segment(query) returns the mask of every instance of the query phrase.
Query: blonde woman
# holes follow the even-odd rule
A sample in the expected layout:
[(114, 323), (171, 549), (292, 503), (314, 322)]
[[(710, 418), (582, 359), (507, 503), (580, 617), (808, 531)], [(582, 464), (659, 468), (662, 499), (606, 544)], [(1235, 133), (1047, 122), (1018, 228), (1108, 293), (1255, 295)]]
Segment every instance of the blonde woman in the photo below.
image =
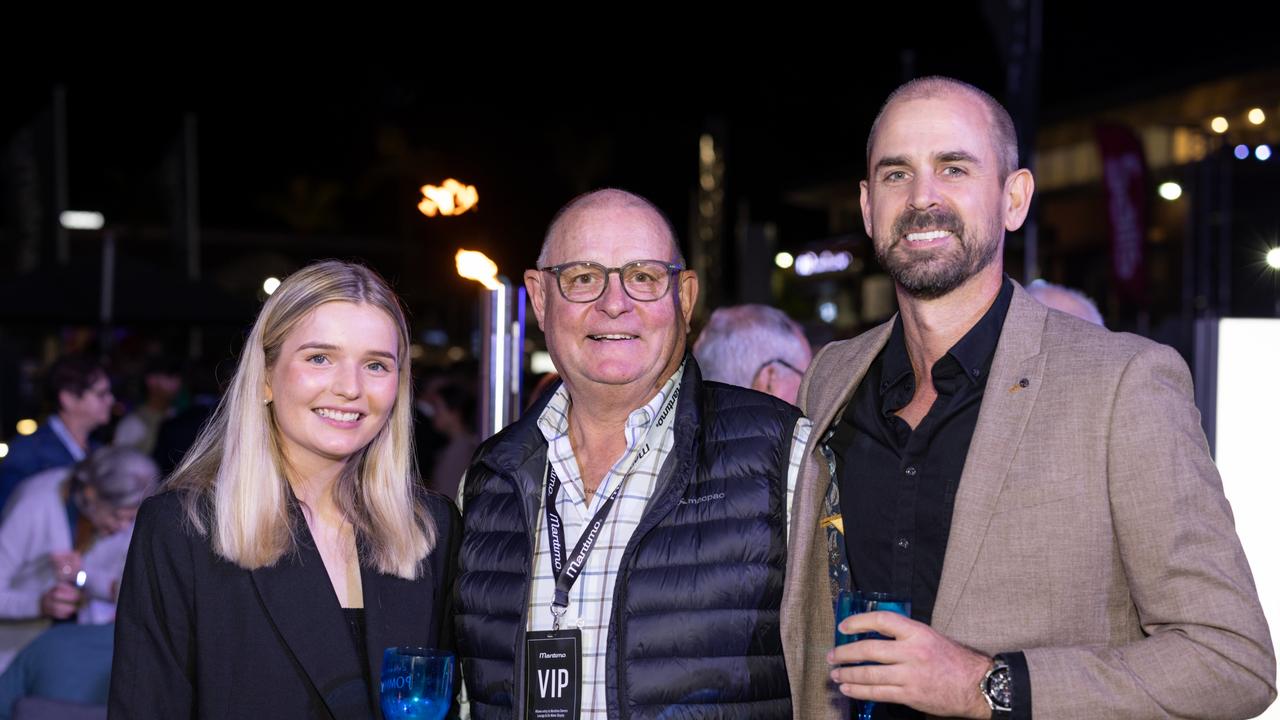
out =
[(457, 512), (445, 497), (416, 489), (410, 422), (411, 408), (407, 326), (400, 305), (384, 280), (365, 267), (328, 260), (291, 274), (265, 303), (248, 338), (226, 397), (165, 488), (140, 509), (120, 597), (110, 703), (112, 717), (165, 717), (364, 718), (378, 715), (377, 686), (382, 649), (396, 645), (445, 647), (451, 644), (445, 609), (456, 555)]

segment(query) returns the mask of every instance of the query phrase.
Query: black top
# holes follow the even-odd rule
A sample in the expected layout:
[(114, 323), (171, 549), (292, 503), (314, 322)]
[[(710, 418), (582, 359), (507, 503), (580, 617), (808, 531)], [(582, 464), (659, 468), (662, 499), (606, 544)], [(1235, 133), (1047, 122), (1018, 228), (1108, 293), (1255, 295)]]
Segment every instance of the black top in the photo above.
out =
[[(984, 395), (987, 378), (1013, 294), (1013, 285), (1007, 275), (993, 304), (978, 322), (929, 370), (938, 397), (915, 429), (895, 413), (910, 403), (916, 388), (900, 315), (895, 322), (887, 344), (871, 365), (834, 430), (829, 446), (835, 452), (846, 545), (853, 585), (860, 590), (891, 593), (912, 600), (912, 619), (930, 624), (946, 551), (955, 499)], [(918, 717), (919, 713), (897, 706), (878, 706), (877, 717)], [(1024, 659), (1006, 656), (1014, 673), (1026, 673)]]
[(854, 587), (864, 590), (891, 593), (912, 600), (912, 618), (929, 624), (941, 574), (956, 493), (983, 398), (987, 376), (1012, 295), (1012, 282), (1006, 278), (995, 301), (984, 315), (930, 370), (938, 396), (915, 430), (894, 413), (909, 404), (917, 387), (905, 342), (901, 316), (895, 322), (889, 341), (870, 366), (838, 424), (829, 445), (838, 458), (838, 475), (846, 545)]
[(370, 671), (369, 655), (367, 647), (367, 639), (365, 621), (365, 612), (363, 608), (343, 608), (342, 610), (358, 656), (360, 660), (366, 686), (372, 686)]

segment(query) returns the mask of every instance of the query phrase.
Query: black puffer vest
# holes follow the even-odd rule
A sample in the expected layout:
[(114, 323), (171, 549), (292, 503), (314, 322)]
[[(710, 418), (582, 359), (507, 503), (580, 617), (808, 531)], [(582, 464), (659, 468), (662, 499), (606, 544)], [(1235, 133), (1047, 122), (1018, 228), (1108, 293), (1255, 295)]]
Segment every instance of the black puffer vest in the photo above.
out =
[[(800, 413), (796, 408), (761, 393), (703, 380), (691, 356), (686, 363), (676, 415), (676, 442), (643, 517), (623, 555), (618, 572), (607, 646), (607, 697), (610, 718), (752, 719), (791, 718), (791, 705), (779, 631), (779, 614), (785, 566), (786, 478), (792, 432)], [(523, 707), (523, 643), (534, 540), (546, 463), (546, 442), (536, 423), (546, 399), (518, 421), (482, 444), (468, 472), (464, 500), (463, 535), (455, 594), (457, 645), (474, 719), (519, 717)]]

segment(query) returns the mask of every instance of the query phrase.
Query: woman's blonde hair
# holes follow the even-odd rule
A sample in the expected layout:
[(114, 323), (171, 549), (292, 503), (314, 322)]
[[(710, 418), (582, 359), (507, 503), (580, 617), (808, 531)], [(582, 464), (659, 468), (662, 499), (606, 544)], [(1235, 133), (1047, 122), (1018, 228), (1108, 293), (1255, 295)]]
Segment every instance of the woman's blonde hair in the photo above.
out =
[(411, 417), (408, 325), (398, 299), (378, 273), (360, 265), (330, 260), (312, 264), (290, 275), (265, 302), (243, 348), (233, 380), (213, 416), (166, 485), (181, 492), (188, 519), (200, 533), (209, 535), (216, 554), (248, 570), (269, 566), (297, 547), (286, 469), (271, 408), (263, 402), (268, 373), (278, 359), (285, 337), (320, 305), (337, 301), (367, 304), (385, 311), (397, 327), (397, 397), (389, 417), (372, 441), (348, 461), (333, 491), (335, 502), (356, 531), (362, 560), (384, 573), (412, 580), (418, 576), (420, 561), (435, 547), (435, 525), (417, 500)]

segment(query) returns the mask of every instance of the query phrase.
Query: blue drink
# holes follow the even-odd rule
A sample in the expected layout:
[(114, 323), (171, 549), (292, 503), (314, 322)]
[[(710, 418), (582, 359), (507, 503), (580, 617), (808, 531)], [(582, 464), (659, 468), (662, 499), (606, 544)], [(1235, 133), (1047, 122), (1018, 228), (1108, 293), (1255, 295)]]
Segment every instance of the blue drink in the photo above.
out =
[(391, 647), (384, 650), (380, 687), (381, 709), (386, 720), (442, 720), (450, 708), (453, 690), (453, 672), (454, 656), (450, 652), (426, 648), (410, 647)]
[[(891, 612), (908, 617), (911, 613), (911, 601), (886, 593), (841, 590), (837, 598), (836, 605), (836, 621), (835, 644), (840, 645), (867, 639), (889, 639), (879, 633), (872, 632), (849, 635), (839, 632), (839, 623), (851, 615), (877, 611)], [(871, 720), (875, 704), (873, 701), (854, 700), (858, 720)]]
[(445, 717), (450, 706), (448, 699), (442, 701), (431, 698), (425, 698), (411, 697), (395, 700), (384, 697), (382, 701), (383, 716), (388, 720), (417, 720), (421, 719), (430, 720), (439, 720)]

